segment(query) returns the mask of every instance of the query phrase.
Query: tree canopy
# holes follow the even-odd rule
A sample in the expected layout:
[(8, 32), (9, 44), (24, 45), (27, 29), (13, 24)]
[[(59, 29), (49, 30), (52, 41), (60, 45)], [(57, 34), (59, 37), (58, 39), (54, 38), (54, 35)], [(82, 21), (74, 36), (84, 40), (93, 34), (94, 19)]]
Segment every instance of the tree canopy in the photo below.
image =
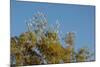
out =
[(29, 65), (46, 64), (53, 64), (64, 63), (79, 62), (83, 62), (88, 60), (92, 55), (89, 54), (91, 54), (90, 50), (88, 50), (84, 48), (80, 48), (79, 51), (77, 51), (74, 49), (75, 33), (73, 32), (66, 32), (66, 36), (64, 40), (67, 46), (68, 47), (63, 47), (61, 41), (59, 37), (59, 24), (55, 25), (54, 29), (49, 29), (51, 28), (53, 28), (48, 25), (47, 17), (46, 19), (45, 15), (40, 12), (38, 14), (34, 15), (31, 21), (29, 22), (27, 22), (27, 29), (28, 29), (27, 31), (20, 34), (19, 36), (11, 37), (11, 65)]

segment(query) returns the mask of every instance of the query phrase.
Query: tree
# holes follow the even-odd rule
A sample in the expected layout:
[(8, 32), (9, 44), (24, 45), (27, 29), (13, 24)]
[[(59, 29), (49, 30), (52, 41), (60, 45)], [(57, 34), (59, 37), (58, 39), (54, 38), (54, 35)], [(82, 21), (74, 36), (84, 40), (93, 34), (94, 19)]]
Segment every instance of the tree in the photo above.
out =
[(66, 58), (65, 62), (69, 63), (74, 61), (74, 51), (75, 53), (74, 48), (74, 37), (75, 33), (73, 32), (68, 32), (66, 36), (65, 40), (67, 47), (65, 48), (66, 52)]
[(89, 60), (92, 55), (92, 53), (90, 52), (91, 51), (86, 48), (80, 48), (78, 52), (76, 54), (76, 62), (83, 62), (88, 61), (88, 58)]
[(91, 56), (90, 53), (92, 53), (88, 50), (84, 48), (80, 48), (80, 50), (79, 51), (75, 51), (74, 48), (75, 44), (74, 46), (75, 36), (75, 32), (68, 32), (65, 37), (65, 39), (64, 39), (67, 46), (68, 47), (64, 47), (62, 46), (63, 44), (60, 39), (59, 36), (59, 28), (60, 24), (59, 24), (57, 19), (56, 23), (57, 22), (55, 26), (53, 24), (53, 27), (49, 26), (48, 25), (47, 27), (48, 23), (47, 19), (43, 13), (39, 12), (37, 14), (33, 16), (31, 20), (28, 22), (27, 23), (27, 29), (28, 29), (27, 31), (20, 34), (19, 36), (15, 37), (11, 37), (11, 64), (14, 65), (19, 65), (17, 66), (24, 65), (28, 65), (45, 64), (52, 64), (63, 63), (80, 62), (87, 61), (90, 57)]

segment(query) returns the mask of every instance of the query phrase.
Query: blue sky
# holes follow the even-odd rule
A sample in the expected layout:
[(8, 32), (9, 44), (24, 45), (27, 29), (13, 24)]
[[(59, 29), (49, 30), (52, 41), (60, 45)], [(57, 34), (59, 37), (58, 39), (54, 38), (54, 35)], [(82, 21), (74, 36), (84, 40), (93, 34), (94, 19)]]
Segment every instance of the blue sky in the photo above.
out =
[(17, 36), (21, 34), (21, 33), (26, 31), (26, 25), (25, 20), (27, 20), (32, 17), (36, 12), (37, 14), (37, 8), (42, 8), (41, 11), (45, 14), (47, 14), (47, 17), (49, 24), (55, 24), (55, 21), (58, 19), (60, 23), (60, 31), (62, 31), (64, 35), (65, 34), (68, 32), (74, 31), (76, 32), (75, 37), (75, 45), (76, 49), (83, 47), (85, 47), (85, 46), (89, 48), (94, 51), (95, 49), (94, 50), (95, 42), (95, 8), (94, 6), (84, 5), (85, 6), (81, 5), (77, 5), (67, 4), (68, 5), (62, 4), (58, 4), (42, 3), (38, 3), (34, 2), (36, 3), (30, 2), (14, 2), (14, 0), (13, 1), (12, 3), (11, 1), (11, 36)]

